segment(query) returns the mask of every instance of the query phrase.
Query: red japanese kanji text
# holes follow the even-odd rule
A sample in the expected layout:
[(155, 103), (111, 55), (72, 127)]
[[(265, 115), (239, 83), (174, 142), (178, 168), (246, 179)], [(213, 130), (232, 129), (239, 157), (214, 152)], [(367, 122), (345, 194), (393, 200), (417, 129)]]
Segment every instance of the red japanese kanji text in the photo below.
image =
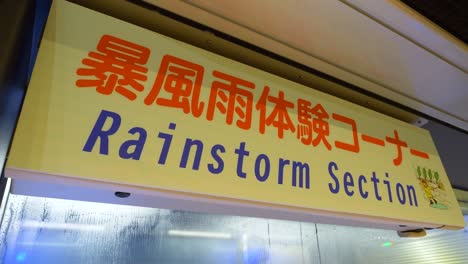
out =
[(89, 88), (94, 87), (100, 93), (106, 95), (111, 95), (114, 91), (131, 100), (135, 100), (137, 97), (136, 92), (140, 92), (144, 90), (144, 86), (141, 82), (148, 80), (146, 74), (148, 70), (144, 65), (147, 63), (150, 53), (149, 49), (140, 45), (109, 35), (103, 35), (97, 46), (97, 52), (89, 52), (88, 57), (82, 60), (84, 67), (77, 70), (77, 75), (85, 78), (76, 80), (76, 86), (83, 88)]
[(203, 66), (169, 55), (165, 55), (162, 60), (160, 68), (154, 84), (150, 92), (144, 100), (145, 104), (150, 105), (156, 102), (157, 105), (182, 109), (185, 114), (190, 113), (195, 117), (200, 117), (203, 111), (204, 103), (199, 101), (203, 78), (204, 70)]

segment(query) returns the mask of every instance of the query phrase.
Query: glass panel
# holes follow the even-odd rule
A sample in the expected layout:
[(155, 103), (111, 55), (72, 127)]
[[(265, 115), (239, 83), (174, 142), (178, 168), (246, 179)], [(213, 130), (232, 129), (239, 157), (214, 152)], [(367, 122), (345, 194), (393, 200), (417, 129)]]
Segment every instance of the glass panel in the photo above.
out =
[(4, 263), (68, 263), (204, 263), (318, 263), (318, 252), (316, 248), (315, 225), (295, 222), (243, 217), (200, 214), (188, 212), (85, 202), (14, 195), (10, 195), (0, 232), (0, 256)]
[[(403, 263), (423, 263), (427, 264), (436, 263), (468, 263), (468, 233), (466, 229), (457, 231), (431, 230), (427, 231), (427, 235), (422, 238), (400, 238), (395, 231), (385, 230), (326, 225), (317, 224), (318, 231), (317, 236), (320, 243), (321, 263), (390, 263), (394, 264)], [(464, 219), (468, 221), (468, 216)]]
[(32, 263), (37, 264), (48, 263), (109, 263), (113, 264), (128, 263), (142, 264), (147, 263), (269, 263), (430, 263), (468, 263), (468, 231), (450, 231), (430, 230), (427, 237), (415, 239), (399, 238), (395, 231), (360, 228), (243, 217), (201, 214), (188, 212), (54, 199), (14, 195), (10, 196), (0, 230), (0, 263)]

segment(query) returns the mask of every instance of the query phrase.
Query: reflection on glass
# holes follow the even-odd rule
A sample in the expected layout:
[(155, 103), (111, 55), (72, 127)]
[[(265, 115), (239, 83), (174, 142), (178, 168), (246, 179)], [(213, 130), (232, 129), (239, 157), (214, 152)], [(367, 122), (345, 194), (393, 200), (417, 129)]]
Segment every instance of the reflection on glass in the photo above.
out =
[(201, 214), (189, 212), (64, 200), (11, 195), (9, 199), (0, 231), (0, 263), (32, 263), (36, 264), (75, 263), (110, 263), (114, 264), (127, 263), (137, 264), (152, 263), (250, 263), (412, 263), (468, 263), (468, 234), (465, 230), (454, 232), (432, 230), (427, 237), (420, 239), (399, 238), (395, 231), (370, 229), (243, 217)]
[(321, 263), (418, 263), (430, 264), (451, 263), (468, 263), (468, 233), (464, 230), (456, 231), (434, 230), (429, 230), (427, 236), (422, 238), (400, 238), (395, 231), (339, 226), (325, 225), (317, 224), (318, 230), (317, 237), (320, 249)]
[(230, 216), (198, 214), (189, 212), (64, 200), (11, 195), (9, 199), (0, 234), (0, 256), (4, 263), (138, 263), (307, 263), (317, 263), (314, 244), (316, 240), (313, 233), (304, 235), (303, 230), (315, 230), (314, 224)]

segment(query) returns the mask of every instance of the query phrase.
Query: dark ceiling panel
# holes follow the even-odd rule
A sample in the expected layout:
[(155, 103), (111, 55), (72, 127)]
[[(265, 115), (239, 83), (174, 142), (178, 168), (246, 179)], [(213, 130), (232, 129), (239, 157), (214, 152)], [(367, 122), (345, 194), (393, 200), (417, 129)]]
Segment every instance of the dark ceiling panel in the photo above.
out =
[(452, 129), (436, 122), (431, 121), (422, 127), (429, 130), (431, 134), (449, 178), (453, 187), (467, 191), (468, 191), (468, 166), (467, 161), (468, 139), (468, 134)]
[(444, 29), (467, 44), (468, 44), (468, 0), (423, 0), (425, 1), (417, 0), (401, 0), (401, 1), (432, 21), (436, 24)]

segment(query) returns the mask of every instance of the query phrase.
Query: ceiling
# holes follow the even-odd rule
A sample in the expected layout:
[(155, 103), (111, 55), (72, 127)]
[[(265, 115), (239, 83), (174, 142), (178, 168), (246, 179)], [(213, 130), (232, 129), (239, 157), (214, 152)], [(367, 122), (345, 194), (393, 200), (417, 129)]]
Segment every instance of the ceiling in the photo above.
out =
[(453, 187), (468, 191), (468, 166), (467, 162), (468, 146), (468, 134), (449, 128), (437, 122), (429, 122), (422, 127), (430, 131), (435, 144), (450, 180)]
[(423, 1), (417, 0), (400, 0), (404, 3), (432, 21), (436, 24), (464, 42), (466, 44), (468, 44), (468, 1), (464, 0), (447, 0), (443, 1), (437, 0), (427, 0)]
[[(468, 138), (467, 134), (454, 130), (449, 129), (436, 122), (430, 122), (423, 127), (431, 131), (431, 133), (448, 174), (452, 176), (451, 181), (452, 185), (461, 189), (468, 189), (468, 174), (466, 162), (466, 158), (468, 143)], [(424, 1), (412, 0), (400, 0), (445, 30), (468, 45), (468, 1), (464, 0), (447, 0), (443, 1), (437, 0), (428, 0)]]

